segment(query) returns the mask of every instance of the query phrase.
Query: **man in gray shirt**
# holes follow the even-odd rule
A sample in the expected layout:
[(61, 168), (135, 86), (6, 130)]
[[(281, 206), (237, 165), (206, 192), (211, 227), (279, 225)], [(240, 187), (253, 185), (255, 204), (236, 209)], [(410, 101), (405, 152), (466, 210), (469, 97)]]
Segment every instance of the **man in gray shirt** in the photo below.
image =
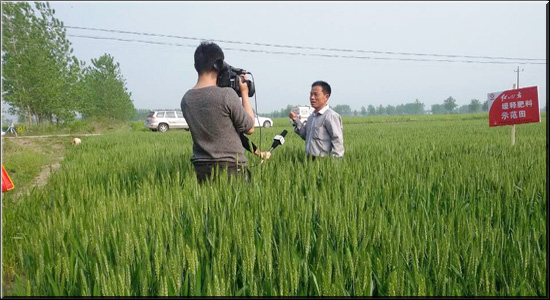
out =
[(290, 112), (289, 116), (295, 124), (295, 132), (306, 141), (305, 149), (306, 153), (309, 157), (323, 157), (331, 155), (333, 157), (342, 158), (344, 153), (343, 138), (343, 129), (341, 117), (340, 115), (328, 107), (327, 103), (331, 93), (331, 88), (329, 84), (323, 81), (317, 81), (312, 84), (310, 95), (310, 104), (315, 109), (314, 113), (309, 116), (305, 125), (299, 120), (294, 112)]
[(244, 149), (239, 136), (242, 132), (251, 135), (254, 131), (254, 116), (252, 108), (249, 102), (248, 87), (244, 80), (239, 80), (239, 85), (242, 97), (242, 103), (235, 91), (229, 87), (217, 87), (217, 79), (224, 57), (223, 51), (217, 44), (209, 42), (202, 42), (196, 50), (194, 56), (195, 68), (198, 73), (198, 80), (196, 85), (185, 93), (181, 102), (181, 109), (190, 129), (193, 142), (193, 154), (191, 158), (199, 183), (209, 179), (216, 168), (225, 168), (230, 175), (244, 175), (250, 178), (250, 174), (247, 168), (247, 159), (244, 154)]

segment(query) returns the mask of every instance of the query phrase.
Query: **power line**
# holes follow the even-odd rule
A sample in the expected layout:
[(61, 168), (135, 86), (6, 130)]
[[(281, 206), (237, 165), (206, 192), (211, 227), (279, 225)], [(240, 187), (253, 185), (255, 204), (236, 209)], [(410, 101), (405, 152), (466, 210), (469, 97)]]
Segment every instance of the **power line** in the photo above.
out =
[[(363, 56), (345, 55), (329, 54), (307, 53), (295, 52), (275, 51), (251, 49), (236, 48), (224, 47), (224, 50), (229, 50), (246, 52), (261, 53), (285, 55), (310, 56), (333, 58), (363, 59), (386, 60), (413, 61), (418, 61), (449, 62), (472, 63), (495, 64), (522, 64), (545, 65), (545, 62), (530, 62), (498, 61), (486, 61), (464, 60), (434, 59), (410, 58), (388, 57), (377, 57)], [(149, 41), (145, 40), (129, 39), (106, 37), (67, 34), (66, 36), (92, 39), (107, 40), (126, 42), (133, 42), (158, 45), (163, 45), (183, 47), (189, 47), (196, 48), (198, 45), (190, 44), (183, 44), (167, 42)]]
[(257, 46), (262, 46), (282, 48), (329, 51), (348, 52), (397, 55), (429, 56), (439, 57), (462, 58), (491, 59), (513, 60), (540, 61), (544, 61), (547, 59), (525, 58), (499, 57), (489, 56), (479, 56), (457, 55), (452, 54), (448, 55), (443, 54), (425, 53), (396, 52), (392, 51), (380, 51), (370, 50), (350, 49), (334, 48), (316, 47), (300, 46), (263, 43), (248, 42), (214, 39), (210, 39), (173, 35), (127, 31), (108, 29), (73, 26), (65, 26), (66, 28), (73, 29), (108, 32), (115, 33), (130, 34), (148, 36), (172, 38), (192, 40), (202, 41), (203, 40), (208, 40), (216, 42)]

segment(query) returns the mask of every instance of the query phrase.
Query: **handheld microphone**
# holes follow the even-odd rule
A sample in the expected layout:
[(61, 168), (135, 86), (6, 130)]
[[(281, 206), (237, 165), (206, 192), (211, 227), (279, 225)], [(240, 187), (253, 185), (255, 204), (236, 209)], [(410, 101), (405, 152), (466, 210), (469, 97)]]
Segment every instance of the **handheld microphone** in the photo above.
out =
[(284, 137), (286, 136), (287, 132), (287, 130), (283, 130), (283, 131), (280, 135), (276, 135), (274, 138), (273, 144), (269, 150), (269, 152), (271, 152), (276, 148), (281, 145), (284, 144)]
[[(269, 150), (266, 154), (267, 160), (270, 156), (272, 151), (279, 146), (283, 144), (284, 144), (284, 137), (286, 136), (287, 132), (287, 130), (283, 130), (280, 135), (276, 135), (274, 138), (273, 144)], [(259, 162), (262, 164), (264, 163), (265, 159), (263, 159)], [(269, 156), (267, 156), (267, 154), (268, 152), (269, 154)]]

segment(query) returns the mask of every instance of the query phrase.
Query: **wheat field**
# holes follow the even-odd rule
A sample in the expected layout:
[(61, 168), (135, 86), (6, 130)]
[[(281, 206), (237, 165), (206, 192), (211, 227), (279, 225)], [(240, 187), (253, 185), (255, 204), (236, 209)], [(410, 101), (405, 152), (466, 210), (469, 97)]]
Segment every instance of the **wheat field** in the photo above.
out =
[[(305, 159), (304, 141), (292, 132), (287, 119), (276, 119), (274, 127), (262, 130), (262, 149), (268, 148), (274, 135), (287, 128), (286, 143), (274, 151), (272, 158), (263, 164), (247, 152), (252, 179), (249, 183), (224, 177), (210, 184), (198, 185), (189, 159), (192, 153), (191, 135), (187, 131), (114, 133), (86, 139), (67, 153), (60, 168), (43, 187), (10, 202), (10, 194), (3, 195), (2, 216), (3, 264), (12, 264), (17, 272), (11, 296), (202, 296), (206, 295), (275, 296), (547, 296), (547, 263), (546, 116), (538, 123), (518, 125), (516, 129), (516, 146), (510, 147), (510, 127), (489, 128), (486, 114), (443, 116), (344, 118), (345, 155), (342, 160), (322, 159), (313, 161)], [(250, 139), (259, 145), (259, 129)]]

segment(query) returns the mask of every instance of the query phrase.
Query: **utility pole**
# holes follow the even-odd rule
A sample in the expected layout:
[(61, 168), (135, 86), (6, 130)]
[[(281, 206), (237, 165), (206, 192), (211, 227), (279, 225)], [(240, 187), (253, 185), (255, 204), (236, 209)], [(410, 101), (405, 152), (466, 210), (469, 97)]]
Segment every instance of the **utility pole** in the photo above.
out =
[[(519, 89), (519, 74), (520, 72), (519, 65), (516, 71), (515, 69), (514, 72), (517, 72), (517, 77), (516, 88)], [(524, 69), (521, 69), (521, 71), (524, 71)]]
[[(513, 124), (511, 128), (511, 146), (513, 147), (515, 144), (515, 124)], [(515, 69), (514, 72), (517, 72), (517, 81), (515, 85), (514, 83), (513, 89), (519, 89), (519, 71), (520, 73), (519, 65), (516, 71)], [(521, 69), (521, 71), (524, 71), (524, 69)]]

